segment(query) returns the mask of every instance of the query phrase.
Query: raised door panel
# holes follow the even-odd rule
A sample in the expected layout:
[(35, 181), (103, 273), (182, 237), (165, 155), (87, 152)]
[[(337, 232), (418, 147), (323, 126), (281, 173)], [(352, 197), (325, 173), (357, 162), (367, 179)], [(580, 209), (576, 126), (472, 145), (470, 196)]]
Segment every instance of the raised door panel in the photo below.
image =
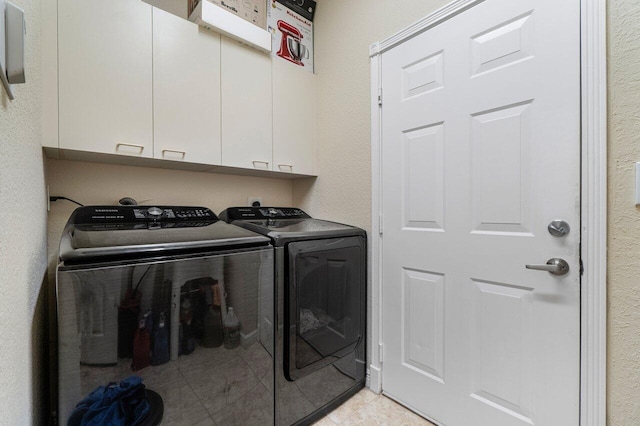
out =
[(154, 7), (153, 16), (153, 100), (154, 122), (154, 157), (159, 159), (219, 165), (221, 160), (220, 35), (199, 27), (195, 24)]
[(140, 1), (122, 0), (105, 1), (91, 0), (78, 1), (70, 0), (59, 0), (58, 20), (59, 90), (59, 147), (68, 149), (145, 157), (153, 157), (152, 90), (152, 7)]
[(273, 170), (272, 157), (272, 89), (270, 56), (252, 49), (222, 36), (221, 49), (221, 82), (222, 104), (222, 165), (263, 170)]
[(316, 171), (316, 160), (317, 156), (316, 141), (316, 113), (315, 109), (316, 101), (316, 76), (304, 70), (297, 65), (274, 58), (272, 62), (273, 82), (273, 144), (274, 170), (278, 171), (313, 175)]

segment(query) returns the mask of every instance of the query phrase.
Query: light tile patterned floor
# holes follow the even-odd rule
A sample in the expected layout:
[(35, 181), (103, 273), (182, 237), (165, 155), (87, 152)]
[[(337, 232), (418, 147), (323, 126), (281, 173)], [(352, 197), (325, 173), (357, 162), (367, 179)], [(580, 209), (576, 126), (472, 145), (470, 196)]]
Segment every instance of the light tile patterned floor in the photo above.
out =
[(390, 399), (382, 395), (378, 395), (368, 389), (365, 388), (319, 421), (315, 423), (315, 426), (332, 426), (339, 425), (344, 426), (367, 425), (394, 426), (398, 425), (407, 426), (419, 425), (426, 426), (434, 426), (433, 424)]

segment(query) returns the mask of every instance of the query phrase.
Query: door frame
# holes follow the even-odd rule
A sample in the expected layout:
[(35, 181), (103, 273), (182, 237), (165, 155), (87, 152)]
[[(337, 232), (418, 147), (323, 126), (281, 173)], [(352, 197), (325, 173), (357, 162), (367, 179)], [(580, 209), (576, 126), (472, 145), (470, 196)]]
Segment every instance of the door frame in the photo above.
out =
[[(581, 278), (580, 426), (595, 426), (606, 424), (606, 352), (607, 240), (607, 145), (606, 0), (579, 0), (581, 13), (581, 195), (581, 259), (585, 270)], [(382, 185), (381, 54), (401, 43), (486, 0), (455, 0), (399, 32), (370, 46), (371, 86), (371, 147), (372, 217), (369, 256), (370, 301), (368, 322), (371, 326), (369, 335), (367, 385), (376, 393), (382, 392), (383, 345), (382, 326)]]

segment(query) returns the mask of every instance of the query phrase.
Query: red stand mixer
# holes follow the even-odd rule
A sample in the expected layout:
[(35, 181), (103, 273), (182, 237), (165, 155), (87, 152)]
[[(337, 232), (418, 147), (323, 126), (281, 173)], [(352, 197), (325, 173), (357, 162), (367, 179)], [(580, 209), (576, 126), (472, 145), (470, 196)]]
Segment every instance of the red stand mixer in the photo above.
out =
[(277, 55), (289, 61), (301, 66), (304, 66), (302, 59), (309, 57), (308, 50), (301, 42), (303, 37), (301, 33), (297, 28), (282, 20), (277, 21), (277, 27), (282, 34), (280, 49), (277, 53)]

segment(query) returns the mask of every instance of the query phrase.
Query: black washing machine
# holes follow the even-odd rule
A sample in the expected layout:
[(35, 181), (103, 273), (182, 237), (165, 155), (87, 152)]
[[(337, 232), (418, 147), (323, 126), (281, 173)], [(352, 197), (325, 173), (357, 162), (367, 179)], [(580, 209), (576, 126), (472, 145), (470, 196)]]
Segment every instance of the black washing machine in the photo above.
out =
[(58, 424), (76, 424), (69, 419), (89, 415), (73, 408), (95, 390), (137, 376), (147, 388), (160, 396), (166, 408), (163, 421), (167, 424), (194, 424), (213, 420), (217, 424), (273, 424), (273, 332), (258, 320), (274, 316), (273, 251), (268, 238), (219, 220), (211, 210), (203, 207), (166, 206), (87, 206), (76, 209), (65, 226), (60, 245), (60, 262), (57, 269)]
[(276, 327), (272, 326), (274, 318), (261, 318), (265, 329), (277, 330), (275, 338), (275, 388), (276, 392), (275, 419), (278, 425), (309, 424), (326, 414), (364, 387), (366, 371), (366, 266), (367, 244), (365, 231), (356, 227), (312, 218), (300, 209), (269, 207), (230, 207), (218, 215), (221, 219), (270, 238), (274, 247), (275, 299)]

